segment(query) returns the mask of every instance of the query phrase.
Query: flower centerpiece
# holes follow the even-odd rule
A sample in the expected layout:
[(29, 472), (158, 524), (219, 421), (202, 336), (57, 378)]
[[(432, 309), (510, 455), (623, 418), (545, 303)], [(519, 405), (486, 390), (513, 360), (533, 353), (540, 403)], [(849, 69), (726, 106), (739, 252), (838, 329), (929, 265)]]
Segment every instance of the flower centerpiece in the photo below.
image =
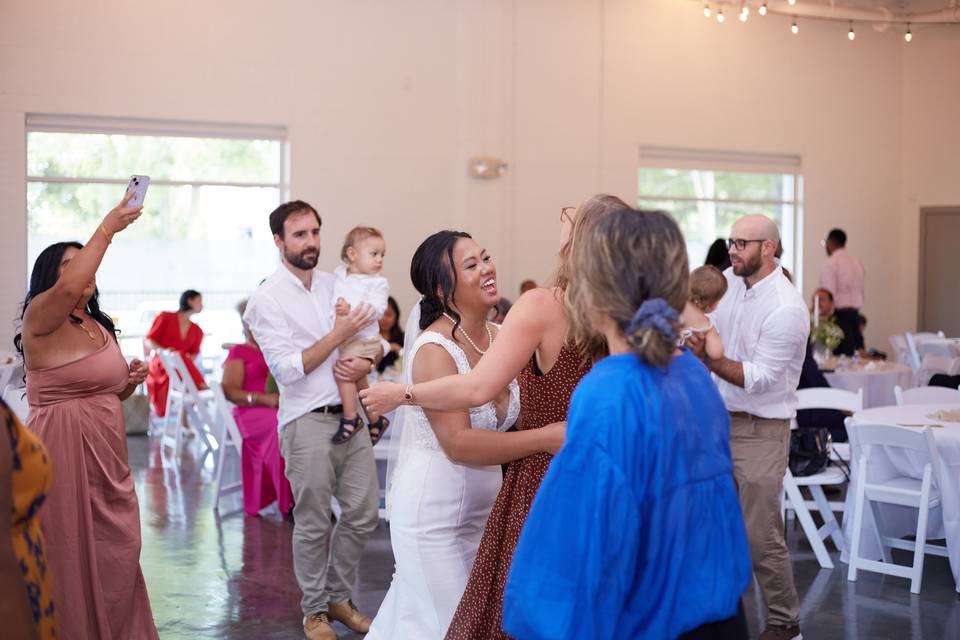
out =
[(814, 344), (815, 348), (820, 347), (817, 351), (822, 352), (824, 356), (829, 356), (840, 344), (844, 337), (844, 332), (837, 324), (835, 319), (831, 317), (822, 320), (815, 326), (811, 330), (810, 339)]

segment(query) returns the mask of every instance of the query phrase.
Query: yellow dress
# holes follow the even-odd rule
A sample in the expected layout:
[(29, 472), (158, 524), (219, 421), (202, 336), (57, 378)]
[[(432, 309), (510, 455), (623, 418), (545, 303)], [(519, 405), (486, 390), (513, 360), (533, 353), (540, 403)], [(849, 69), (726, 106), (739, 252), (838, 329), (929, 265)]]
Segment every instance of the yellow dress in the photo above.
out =
[(52, 470), (46, 448), (38, 437), (26, 429), (0, 399), (0, 423), (5, 425), (12, 447), (12, 473), (13, 505), (11, 523), (11, 538), (14, 553), (23, 574), (33, 618), (37, 626), (38, 639), (46, 640), (60, 637), (52, 596), (52, 582), (46, 559), (44, 540), (39, 517), (39, 511), (50, 488), (52, 480)]

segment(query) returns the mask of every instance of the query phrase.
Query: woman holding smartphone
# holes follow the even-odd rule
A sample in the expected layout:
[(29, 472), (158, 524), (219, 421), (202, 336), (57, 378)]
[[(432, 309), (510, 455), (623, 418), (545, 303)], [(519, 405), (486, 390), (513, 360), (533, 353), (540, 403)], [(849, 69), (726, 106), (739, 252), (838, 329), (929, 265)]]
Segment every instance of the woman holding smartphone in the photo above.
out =
[(113, 238), (140, 217), (142, 206), (128, 206), (134, 192), (128, 192), (120, 204), (106, 215), (86, 244), (63, 242), (48, 246), (36, 259), (22, 313), (22, 331), (13, 340), (24, 361), (30, 414), (27, 427), (42, 439), (49, 452), (54, 478), (41, 517), (54, 584), (54, 598), (61, 627), (69, 637), (105, 640), (151, 639), (158, 638), (139, 561), (141, 539), (138, 502), (128, 461), (122, 402), (146, 378), (147, 366), (136, 359), (128, 365), (117, 344), (113, 322), (100, 308), (95, 274)]

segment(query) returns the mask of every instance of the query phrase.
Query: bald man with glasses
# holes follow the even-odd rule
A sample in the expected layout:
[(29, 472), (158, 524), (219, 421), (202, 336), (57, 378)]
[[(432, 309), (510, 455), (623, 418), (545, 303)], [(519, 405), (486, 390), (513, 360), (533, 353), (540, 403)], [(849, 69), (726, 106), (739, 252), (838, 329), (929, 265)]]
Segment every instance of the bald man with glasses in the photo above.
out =
[(779, 500), (789, 452), (790, 421), (796, 414), (798, 385), (809, 332), (809, 315), (803, 298), (784, 274), (775, 255), (780, 237), (776, 224), (765, 216), (753, 215), (740, 218), (733, 226), (728, 244), (732, 266), (724, 272), (729, 288), (712, 317), (725, 349), (725, 356), (714, 361), (705, 355), (702, 336), (696, 334), (687, 343), (713, 373), (731, 419), (731, 448), (734, 464), (734, 473), (750, 545), (753, 567), (767, 606), (767, 625), (760, 640), (793, 640), (801, 637), (799, 622), (799, 602), (779, 510)]

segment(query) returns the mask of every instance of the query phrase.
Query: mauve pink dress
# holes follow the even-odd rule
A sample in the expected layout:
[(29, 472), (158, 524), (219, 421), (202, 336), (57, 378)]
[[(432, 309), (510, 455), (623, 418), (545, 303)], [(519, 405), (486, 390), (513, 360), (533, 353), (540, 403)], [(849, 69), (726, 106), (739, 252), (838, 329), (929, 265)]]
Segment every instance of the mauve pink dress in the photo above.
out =
[(150, 640), (158, 638), (139, 561), (141, 538), (138, 502), (128, 461), (124, 418), (118, 394), (127, 386), (128, 366), (114, 339), (101, 328), (106, 343), (94, 353), (62, 366), (27, 371), (27, 393), (31, 411), (27, 426), (42, 439), (49, 452), (53, 469), (53, 485), (41, 514), (48, 559), (54, 578), (54, 600), (64, 638), (83, 640)]

